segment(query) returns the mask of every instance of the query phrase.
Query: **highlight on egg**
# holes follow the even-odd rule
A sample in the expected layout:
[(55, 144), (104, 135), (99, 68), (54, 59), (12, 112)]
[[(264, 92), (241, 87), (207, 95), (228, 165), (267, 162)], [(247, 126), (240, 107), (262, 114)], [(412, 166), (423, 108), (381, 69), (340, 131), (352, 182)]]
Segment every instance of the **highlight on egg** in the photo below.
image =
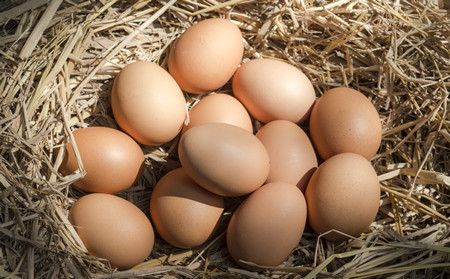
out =
[(126, 65), (115, 79), (111, 94), (111, 104), (114, 117), (121, 129), (122, 129), (141, 144), (154, 146), (163, 144), (169, 142), (177, 136), (181, 129), (186, 117), (186, 102), (183, 93), (177, 83), (169, 73), (159, 65), (155, 63), (144, 61), (138, 61)]
[(264, 123), (267, 123), (274, 120), (288, 120), (295, 123), (303, 123), (309, 116), (316, 97), (314, 88), (310, 80), (301, 70), (286, 62), (279, 60), (268, 58), (261, 59), (253, 59), (243, 64), (237, 69), (232, 81), (232, 89), (235, 97), (240, 100), (254, 118)]

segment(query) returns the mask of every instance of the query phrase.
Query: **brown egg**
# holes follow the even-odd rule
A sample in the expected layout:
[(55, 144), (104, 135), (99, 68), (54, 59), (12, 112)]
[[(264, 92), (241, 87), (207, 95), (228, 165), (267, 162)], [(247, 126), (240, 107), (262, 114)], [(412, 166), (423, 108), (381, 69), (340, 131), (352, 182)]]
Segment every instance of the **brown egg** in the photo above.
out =
[(114, 82), (111, 97), (111, 103), (113, 112), (115, 119), (121, 128), (139, 142), (146, 145), (159, 145), (167, 142), (173, 139), (180, 131), (186, 116), (186, 102), (181, 90), (175, 81), (168, 72), (155, 63), (141, 61), (128, 64), (122, 69)]
[[(308, 220), (312, 228), (319, 234), (327, 233), (331, 230), (336, 230), (351, 236), (357, 237), (368, 228), (375, 218), (378, 211), (380, 199), (380, 187), (378, 181), (377, 174), (368, 160), (359, 154), (349, 153), (341, 153), (330, 158), (320, 165), (313, 175), (306, 189), (305, 197), (306, 197), (308, 209)], [(324, 238), (335, 241), (342, 241), (348, 238), (344, 235), (335, 232), (331, 232), (323, 236)]]
[(194, 182), (185, 172), (183, 168), (178, 168), (168, 173), (158, 181), (152, 193), (150, 203), (150, 211), (154, 225), (160, 236), (171, 245), (180, 248), (188, 249), (196, 247), (207, 241), (214, 231), (221, 217), (224, 207), (224, 200), (222, 196), (219, 196), (207, 191)]
[(240, 260), (266, 266), (278, 266), (289, 256), (294, 248), (298, 245), (303, 233), (306, 221), (307, 213), (307, 209), (305, 199), (301, 191), (294, 185), (283, 182), (272, 182), (263, 186), (248, 196), (237, 209), (233, 215), (229, 224), (227, 232), (227, 244), (229, 252), (233, 259), (241, 265), (246, 266)]
[[(123, 132), (111, 128), (103, 127), (89, 127), (74, 131), (73, 134), (86, 174), (83, 178), (75, 181), (73, 185), (85, 191), (91, 192), (110, 193), (117, 193), (125, 190), (131, 187), (142, 175), (144, 168), (144, 155), (140, 147), (133, 139)], [(78, 165), (72, 144), (70, 140), (65, 147), (65, 154), (59, 170), (64, 175), (69, 175), (78, 169)]]
[(86, 195), (77, 200), (69, 212), (69, 220), (74, 227), (76, 231), (91, 255), (108, 260), (111, 266), (120, 269), (128, 269), (144, 261), (149, 255), (153, 248), (154, 242), (154, 231), (148, 218), (140, 209), (130, 202), (126, 200), (110, 194), (95, 193)]
[(285, 120), (275, 120), (266, 124), (257, 132), (256, 136), (264, 145), (269, 154), (270, 166), (270, 170), (267, 182), (283, 181), (298, 186), (303, 193), (311, 176), (317, 167), (318, 163), (314, 149), (306, 133), (297, 125), (292, 122)]
[(378, 149), (380, 145), (382, 136), (382, 128), (379, 116), (373, 104), (360, 92), (350, 88), (342, 87), (338, 87), (325, 92), (318, 100), (311, 113), (310, 122), (310, 129), (311, 139), (316, 148), (318, 153), (323, 159), (327, 159), (337, 154), (347, 152), (360, 154), (370, 160)]
[(207, 123), (225, 123), (237, 126), (249, 131), (249, 132), (253, 133), (252, 123), (249, 115), (244, 106), (236, 99), (233, 96), (225, 94), (212, 94), (202, 98), (189, 112), (189, 124), (184, 126), (182, 132), (183, 133), (194, 126)]
[(209, 191), (219, 195), (232, 197), (244, 195), (254, 191), (264, 183), (269, 173), (269, 158), (264, 146), (253, 134), (239, 127), (223, 123), (209, 123), (193, 127), (186, 132), (180, 139), (178, 152), (181, 164), (189, 176), (202, 187)]
[(292, 65), (282, 61), (273, 59), (254, 59), (241, 65), (236, 72), (233, 78), (232, 84), (234, 96), (244, 104), (251, 116), (264, 123), (279, 119), (291, 121), (295, 123), (300, 123), (307, 119), (315, 99), (315, 92), (312, 83), (304, 73)]
[(211, 18), (199, 22), (188, 29), (177, 39), (170, 51), (168, 63), (170, 73), (185, 92), (201, 94), (211, 92), (225, 85), (230, 79), (242, 60), (244, 47), (242, 35), (238, 27), (229, 20), (218, 18)]

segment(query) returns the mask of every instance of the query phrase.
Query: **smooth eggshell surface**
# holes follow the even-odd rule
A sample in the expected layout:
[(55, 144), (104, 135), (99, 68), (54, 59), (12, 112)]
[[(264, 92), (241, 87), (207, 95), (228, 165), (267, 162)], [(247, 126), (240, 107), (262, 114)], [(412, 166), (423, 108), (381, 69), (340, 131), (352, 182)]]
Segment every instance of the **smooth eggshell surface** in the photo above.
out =
[(189, 124), (184, 126), (182, 132), (183, 133), (192, 127), (195, 126), (207, 123), (225, 123), (237, 126), (249, 131), (249, 132), (253, 133), (253, 129), (251, 119), (245, 108), (237, 99), (230, 95), (226, 94), (222, 94), (212, 94), (204, 97), (196, 104), (192, 108), (189, 112)]
[(240, 205), (233, 215), (230, 221), (227, 232), (227, 246), (230, 254), (235, 261), (241, 265), (246, 266), (240, 260), (254, 263), (265, 266), (278, 266), (289, 256), (294, 248), (298, 245), (303, 233), (305, 226), (307, 214), (307, 209), (305, 199), (301, 191), (294, 185), (283, 182), (273, 182), (264, 185), (254, 192), (249, 195)]
[(300, 123), (306, 120), (310, 113), (313, 104), (315, 100), (315, 93), (313, 85), (307, 76), (301, 71), (292, 65), (282, 61), (273, 59), (254, 59), (243, 64), (237, 69), (232, 81), (232, 88), (234, 96), (244, 104), (251, 116), (264, 123), (267, 123), (274, 120), (288, 120), (296, 123)]
[(224, 209), (224, 198), (207, 191), (194, 182), (185, 172), (183, 168), (179, 168), (169, 172), (159, 180), (154, 189), (150, 201), (150, 211), (154, 226), (161, 237), (173, 246), (180, 248), (188, 249), (196, 247), (206, 242), (213, 232), (217, 225)]
[[(378, 211), (380, 200), (380, 188), (377, 175), (374, 169), (368, 160), (360, 155), (352, 153), (341, 153), (330, 158), (320, 165), (311, 178), (305, 193), (308, 209), (308, 220), (312, 228), (319, 234), (325, 233), (333, 229), (351, 236), (357, 237), (368, 228), (375, 218)], [(324, 238), (335, 241), (347, 240), (347, 236), (334, 232), (324, 234)]]
[(202, 187), (209, 191), (222, 196), (241, 196), (252, 192), (261, 186), (265, 181), (269, 172), (269, 158), (264, 146), (255, 135), (239, 127), (222, 123), (209, 123), (193, 127), (186, 132), (180, 139), (178, 152), (180, 161), (187, 174)]
[(95, 193), (86, 195), (77, 200), (69, 212), (69, 220), (74, 227), (76, 231), (91, 255), (108, 260), (112, 267), (120, 269), (128, 269), (144, 261), (149, 255), (153, 248), (154, 242), (154, 232), (151, 224), (148, 218), (140, 209), (130, 202), (126, 200), (110, 194)]
[[(144, 155), (138, 144), (128, 135), (120, 131), (111, 128), (103, 127), (89, 127), (74, 131), (73, 134), (86, 174), (83, 178), (75, 181), (73, 185), (81, 189), (89, 192), (112, 193), (117, 193), (125, 190), (131, 187), (142, 175), (144, 168)], [(79, 168), (71, 141), (65, 147), (65, 153), (64, 158), (59, 169), (62, 174), (69, 175)]]
[(233, 74), (242, 60), (244, 48), (242, 35), (238, 27), (229, 20), (218, 18), (212, 18), (201, 21), (187, 29), (176, 41), (170, 51), (168, 61), (169, 71), (183, 90), (190, 93), (202, 94), (211, 92), (225, 85), (231, 78)]
[(180, 131), (186, 116), (186, 102), (183, 94), (179, 86), (166, 70), (154, 63), (144, 61), (140, 61), (129, 64), (122, 69), (114, 82), (111, 98), (111, 102), (114, 118), (122, 129), (140, 143), (147, 145), (159, 145), (167, 142), (173, 139)]
[(370, 160), (376, 153), (381, 143), (382, 133), (382, 128), (380, 118), (376, 109), (367, 97), (358, 91), (350, 88), (342, 87), (338, 87), (325, 92), (317, 101), (311, 113), (310, 122), (310, 129), (311, 139), (319, 155), (325, 160), (337, 154), (347, 152), (359, 154)]
[(275, 120), (266, 124), (256, 133), (256, 137), (263, 143), (269, 155), (270, 163), (270, 170), (267, 182), (283, 181), (295, 185), (304, 192), (307, 184), (311, 176), (318, 166), (316, 155), (313, 147), (306, 133), (295, 123), (285, 120)]

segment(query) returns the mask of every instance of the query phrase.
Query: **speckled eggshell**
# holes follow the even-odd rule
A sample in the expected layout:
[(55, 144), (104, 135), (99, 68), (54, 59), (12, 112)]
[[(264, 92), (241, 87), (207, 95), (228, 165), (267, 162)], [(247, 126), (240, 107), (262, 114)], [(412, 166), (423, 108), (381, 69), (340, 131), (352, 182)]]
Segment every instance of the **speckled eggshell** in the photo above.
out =
[(238, 27), (229, 20), (220, 18), (210, 18), (199, 22), (187, 29), (176, 41), (170, 50), (168, 62), (169, 71), (183, 90), (190, 93), (203, 94), (214, 91), (226, 84), (231, 78), (233, 74), (241, 62), (243, 55), (244, 47), (242, 35)]
[[(116, 193), (123, 191), (131, 187), (142, 175), (145, 166), (144, 163), (145, 159), (142, 151), (138, 144), (129, 136), (121, 131), (106, 127), (90, 127), (79, 129), (73, 132), (73, 136), (82, 161), (83, 166), (87, 174), (82, 178), (73, 182), (73, 186), (77, 187), (87, 192)], [(65, 155), (58, 171), (65, 175), (69, 175), (78, 169), (78, 165), (75, 153), (71, 142), (69, 141), (64, 149)]]
[(295, 185), (304, 192), (307, 184), (311, 176), (318, 166), (316, 155), (313, 147), (306, 133), (295, 123), (285, 120), (275, 120), (266, 124), (256, 133), (256, 137), (263, 143), (269, 155), (270, 165), (270, 170), (267, 182), (283, 181)]
[(185, 172), (183, 168), (179, 168), (169, 172), (158, 181), (152, 193), (150, 203), (150, 211), (153, 223), (159, 235), (166, 241), (172, 245), (179, 248), (188, 249), (196, 247), (207, 241), (214, 231), (221, 217), (224, 207), (224, 198), (220, 196), (207, 191), (192, 180)]
[(114, 82), (111, 95), (111, 102), (114, 118), (122, 129), (137, 141), (145, 145), (159, 145), (168, 142), (177, 136), (181, 129), (186, 116), (186, 102), (183, 94), (180, 88), (176, 82), (167, 71), (155, 63), (144, 61), (138, 61), (127, 65), (120, 72)]
[(183, 126), (182, 134), (193, 126), (195, 126), (207, 123), (225, 123), (237, 126), (249, 131), (249, 132), (253, 133), (252, 121), (248, 113), (245, 108), (237, 99), (230, 95), (219, 93), (205, 96), (196, 104), (192, 108), (189, 112), (189, 123)]
[(283, 182), (272, 182), (263, 186), (248, 196), (240, 205), (233, 215), (230, 221), (227, 232), (227, 247), (232, 258), (240, 265), (247, 267), (241, 260), (264, 266), (279, 266), (289, 256), (294, 248), (299, 244), (306, 224), (307, 210), (305, 199), (301, 191), (294, 185)]
[(310, 122), (310, 133), (312, 141), (322, 159), (327, 159), (337, 154), (347, 152), (360, 154), (370, 160), (376, 153), (381, 143), (382, 133), (382, 128), (380, 118), (376, 109), (369, 99), (357, 90), (345, 87), (338, 87), (325, 92), (317, 101), (311, 113)]
[(233, 125), (222, 123), (209, 123), (193, 127), (186, 132), (180, 139), (178, 151), (180, 161), (187, 174), (196, 182), (205, 189), (216, 194), (224, 196), (233, 197), (245, 195), (252, 192), (260, 187), (265, 181), (269, 172), (269, 157), (264, 146), (255, 135), (244, 129)]
[(351, 236), (357, 237), (367, 229), (374, 220), (378, 211), (380, 200), (380, 188), (377, 175), (374, 169), (368, 160), (359, 154), (349, 153), (341, 153), (330, 158), (320, 165), (311, 178), (305, 192), (308, 209), (308, 220), (312, 228), (319, 234), (328, 233), (323, 235), (324, 238), (334, 241), (342, 241), (349, 238), (344, 235), (336, 232), (326, 233), (332, 230), (336, 230)]
[(232, 89), (235, 97), (240, 100), (254, 118), (264, 123), (267, 123), (274, 120), (288, 120), (296, 123), (300, 123), (306, 120), (309, 116), (313, 104), (315, 100), (315, 93), (313, 85), (307, 76), (300, 70), (292, 65), (280, 60), (265, 58), (267, 59), (253, 59), (241, 65), (236, 72), (232, 81)]
[(69, 212), (69, 220), (73, 226), (90, 254), (96, 257), (102, 258), (107, 260), (111, 266), (120, 269), (128, 269), (144, 261), (149, 255), (153, 248), (154, 242), (154, 232), (151, 224), (148, 218), (140, 209), (130, 202), (114, 195), (99, 193), (92, 193), (84, 196), (77, 200)]

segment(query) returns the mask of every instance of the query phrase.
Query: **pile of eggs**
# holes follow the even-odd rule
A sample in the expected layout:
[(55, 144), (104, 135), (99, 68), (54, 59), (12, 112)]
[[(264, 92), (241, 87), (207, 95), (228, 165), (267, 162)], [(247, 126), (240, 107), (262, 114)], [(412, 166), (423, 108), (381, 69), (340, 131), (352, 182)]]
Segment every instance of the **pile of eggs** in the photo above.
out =
[[(244, 50), (242, 33), (230, 20), (215, 18), (198, 22), (179, 37), (170, 50), (167, 71), (157, 64), (143, 61), (131, 63), (124, 67), (115, 79), (111, 94), (111, 103), (114, 116), (122, 131), (104, 127), (87, 127), (72, 132), (75, 141), (67, 143), (60, 173), (67, 175), (76, 171), (81, 163), (87, 174), (72, 185), (90, 193), (78, 199), (69, 212), (69, 218), (90, 254), (107, 260), (111, 266), (126, 270), (145, 260), (153, 248), (156, 231), (162, 239), (175, 247), (189, 249), (206, 243), (222, 220), (226, 198), (243, 197), (227, 226), (227, 248), (232, 258), (243, 267), (249, 262), (264, 266), (276, 266), (282, 263), (299, 243), (307, 221), (315, 232), (332, 241), (342, 241), (351, 236), (357, 237), (367, 229), (376, 216), (379, 206), (380, 190), (376, 173), (369, 160), (378, 150), (381, 140), (381, 122), (375, 107), (363, 94), (353, 89), (340, 87), (329, 90), (316, 100), (315, 90), (307, 76), (294, 66), (277, 59), (253, 59), (241, 65)], [(141, 176), (145, 167), (144, 153), (138, 144), (157, 146), (171, 141), (181, 133), (177, 153), (182, 167), (170, 171), (159, 180), (152, 191), (149, 208), (152, 222), (137, 206), (113, 194), (129, 189)], [(183, 91), (189, 94), (199, 94), (203, 97), (187, 112)], [(231, 80), (233, 95), (212, 93)], [(309, 135), (298, 125), (309, 120)], [(258, 131), (252, 124), (252, 118), (264, 124)]]

